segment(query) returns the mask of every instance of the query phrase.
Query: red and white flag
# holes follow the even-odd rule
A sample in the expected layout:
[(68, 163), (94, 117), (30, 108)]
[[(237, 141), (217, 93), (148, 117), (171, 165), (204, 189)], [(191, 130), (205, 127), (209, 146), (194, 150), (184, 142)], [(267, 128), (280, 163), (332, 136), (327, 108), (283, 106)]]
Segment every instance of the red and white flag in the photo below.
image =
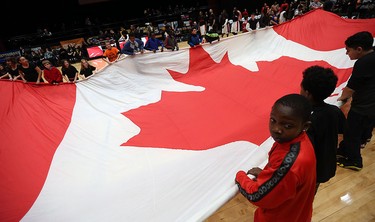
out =
[(93, 76), (76, 84), (46, 85), (25, 84), (21, 82), (0, 81), (0, 221), (91, 221), (202, 221), (238, 192), (234, 182), (235, 174), (240, 169), (246, 170), (254, 166), (264, 166), (269, 148), (273, 142), (268, 131), (268, 120), (271, 107), (276, 99), (287, 93), (298, 93), (303, 70), (312, 65), (331, 67), (339, 77), (336, 91), (328, 100), (334, 103), (349, 77), (354, 63), (346, 54), (344, 42), (347, 37), (359, 31), (369, 31), (375, 36), (375, 19), (351, 20), (341, 18), (334, 14), (318, 9), (281, 25), (238, 35), (196, 48), (131, 56), (109, 66)]

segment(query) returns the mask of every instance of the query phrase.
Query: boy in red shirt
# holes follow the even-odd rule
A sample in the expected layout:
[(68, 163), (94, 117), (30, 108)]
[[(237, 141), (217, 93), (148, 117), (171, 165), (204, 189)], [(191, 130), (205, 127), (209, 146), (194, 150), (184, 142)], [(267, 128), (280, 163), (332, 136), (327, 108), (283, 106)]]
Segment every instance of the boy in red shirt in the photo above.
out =
[[(258, 207), (255, 212), (254, 217), (255, 222), (263, 221), (294, 222), (311, 222), (314, 196), (316, 183), (316, 162), (314, 150), (311, 142), (305, 131), (307, 130), (310, 124), (311, 106), (309, 102), (304, 96), (297, 94), (289, 94), (278, 99), (274, 104), (271, 111), (269, 123), (269, 130), (271, 135), (275, 142), (269, 152), (268, 163), (263, 169), (256, 167), (251, 169), (246, 172), (241, 170), (237, 172), (235, 181), (238, 186), (240, 193), (246, 197), (250, 202)], [(253, 180), (247, 175), (252, 174)]]
[(42, 63), (44, 67), (43, 71), (44, 77), (44, 78), (48, 83), (53, 84), (58, 84), (62, 82), (63, 82), (63, 78), (60, 70), (53, 66), (49, 60), (44, 60)]

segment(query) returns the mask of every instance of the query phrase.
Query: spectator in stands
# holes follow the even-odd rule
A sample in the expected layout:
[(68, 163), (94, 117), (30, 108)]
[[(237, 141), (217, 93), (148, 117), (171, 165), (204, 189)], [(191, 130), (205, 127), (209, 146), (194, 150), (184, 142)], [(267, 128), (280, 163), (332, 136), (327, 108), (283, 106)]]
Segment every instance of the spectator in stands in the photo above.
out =
[(129, 33), (133, 33), (134, 34), (136, 38), (141, 39), (142, 35), (140, 31), (140, 28), (137, 26), (133, 24), (129, 26), (131, 27), (130, 28)]
[(223, 9), (219, 17), (219, 21), (221, 28), (221, 36), (224, 37), (224, 35), (229, 36), (230, 26), (229, 20), (229, 16), (226, 10), (224, 9)]
[(71, 82), (75, 83), (78, 79), (78, 73), (79, 73), (76, 67), (71, 64), (68, 59), (63, 59), (62, 62), (62, 66), (61, 68), (62, 74), (65, 78), (68, 81), (66, 82)]
[(67, 60), (69, 59), (68, 52), (64, 47), (61, 47), (58, 52), (59, 53), (59, 57), (60, 61)]
[(131, 32), (130, 34), (129, 32), (129, 39), (124, 45), (121, 51), (121, 53), (128, 55), (134, 55), (137, 53), (144, 53), (144, 42), (140, 39), (135, 37), (135, 33)]
[(269, 17), (270, 17), (270, 21), (269, 25), (271, 26), (279, 24), (279, 19), (277, 15), (275, 15), (273, 11), (271, 11)]
[(174, 28), (169, 24), (168, 23), (165, 27), (165, 31), (164, 33), (165, 37), (164, 44), (165, 48), (170, 49), (173, 51), (176, 50), (178, 51), (179, 49), (178, 45), (177, 38)]
[(289, 4), (287, 0), (283, 0), (283, 2), (280, 6), (279, 11), (280, 14), (282, 11), (288, 11), (289, 7)]
[(251, 31), (250, 25), (249, 21), (250, 19), (248, 15), (248, 13), (243, 13), (244, 15), (243, 19), (242, 17), (241, 25), (241, 29), (242, 33), (248, 32)]
[(117, 61), (120, 55), (120, 51), (117, 47), (113, 47), (110, 42), (111, 41), (106, 41), (105, 44), (106, 49), (105, 50), (103, 54), (103, 60), (110, 64), (111, 64)]
[(253, 14), (252, 12), (248, 21), (249, 27), (251, 30), (255, 30), (259, 28), (259, 20), (255, 18), (255, 14), (253, 11)]
[(323, 4), (319, 1), (321, 0), (314, 0), (310, 2), (309, 6), (309, 10), (313, 10), (315, 9), (322, 8), (323, 6)]
[(2, 78), (11, 80), (13, 79), (11, 75), (9, 74), (6, 66), (2, 63), (0, 63), (0, 79), (4, 79)]
[(326, 11), (332, 12), (334, 7), (334, 3), (335, 4), (332, 0), (325, 0), (323, 4), (323, 9)]
[(163, 43), (160, 39), (156, 38), (156, 34), (155, 33), (151, 33), (151, 35), (149, 39), (147, 41), (145, 45), (144, 49), (151, 51), (153, 51), (155, 54), (159, 49), (160, 46), (160, 50), (162, 53), (164, 49), (164, 45)]
[(96, 72), (96, 67), (92, 65), (88, 62), (89, 61), (85, 59), (81, 59), (81, 63), (80, 74), (84, 79), (92, 75)]
[(233, 23), (231, 25), (231, 32), (233, 35), (237, 35), (241, 29), (240, 24), (241, 19), (242, 21), (242, 13), (236, 8), (238, 7), (234, 7), (232, 13), (232, 17)]
[(217, 17), (214, 13), (213, 9), (209, 9), (209, 15), (207, 21), (207, 25), (208, 27), (207, 32), (213, 30), (213, 32), (217, 32)]
[(118, 40), (118, 42), (128, 41), (127, 40), (129, 39), (128, 32), (128, 31), (124, 29), (124, 30), (121, 31), (121, 36)]
[(299, 16), (303, 15), (303, 6), (304, 5), (300, 4), (297, 6), (297, 10), (296, 8), (294, 12), (294, 17), (292, 18), (295, 18)]
[(36, 84), (39, 84), (40, 82), (44, 82), (42, 78), (42, 71), (40, 67), (35, 64), (36, 63), (31, 62), (23, 56), (19, 56), (17, 60), (20, 65), (19, 68), (20, 73), (23, 78), (25, 82), (36, 82)]
[(44, 67), (43, 72), (44, 79), (50, 84), (56, 85), (62, 82), (63, 82), (63, 77), (61, 71), (54, 66), (53, 65), (50, 61), (46, 59), (47, 60), (43, 60), (42, 63)]
[(49, 60), (53, 66), (56, 66), (57, 64), (57, 60), (51, 48), (50, 47), (46, 47), (43, 55), (43, 58)]
[(199, 27), (199, 32), (201, 36), (204, 36), (206, 34), (207, 28), (207, 20), (205, 15), (203, 11), (199, 11), (199, 13), (197, 19)]
[(285, 11), (281, 11), (281, 13), (279, 15), (279, 24), (281, 24), (287, 21), (287, 12)]
[(48, 37), (52, 36), (52, 33), (46, 28), (44, 28), (42, 32), (42, 36), (44, 37)]
[(187, 41), (189, 46), (192, 48), (194, 48), (201, 45), (202, 41), (202, 40), (201, 36), (197, 33), (197, 28), (196, 30), (195, 28), (191, 30), (191, 32), (188, 37), (188, 41)]

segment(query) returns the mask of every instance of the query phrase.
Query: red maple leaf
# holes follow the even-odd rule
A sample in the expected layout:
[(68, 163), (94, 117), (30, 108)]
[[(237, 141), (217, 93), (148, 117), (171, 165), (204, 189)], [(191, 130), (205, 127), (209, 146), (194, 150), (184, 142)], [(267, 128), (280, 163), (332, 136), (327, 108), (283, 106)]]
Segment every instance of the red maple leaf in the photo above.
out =
[[(232, 64), (226, 54), (220, 63), (216, 63), (203, 48), (190, 49), (190, 65), (187, 73), (183, 74), (169, 70), (172, 77), (177, 81), (188, 84), (202, 86), (205, 90), (198, 92), (162, 92), (161, 101), (122, 113), (142, 129), (139, 134), (131, 138), (122, 145), (128, 146), (149, 147), (195, 150), (204, 150), (237, 141), (248, 141), (259, 145), (269, 137), (268, 122), (271, 107), (276, 99), (288, 93), (299, 93), (302, 71), (308, 66), (317, 64), (327, 67), (327, 62), (306, 62), (287, 57), (283, 57), (272, 62), (258, 62), (259, 72), (252, 72), (240, 66)], [(346, 70), (340, 78), (340, 83), (350, 75), (350, 71)]]

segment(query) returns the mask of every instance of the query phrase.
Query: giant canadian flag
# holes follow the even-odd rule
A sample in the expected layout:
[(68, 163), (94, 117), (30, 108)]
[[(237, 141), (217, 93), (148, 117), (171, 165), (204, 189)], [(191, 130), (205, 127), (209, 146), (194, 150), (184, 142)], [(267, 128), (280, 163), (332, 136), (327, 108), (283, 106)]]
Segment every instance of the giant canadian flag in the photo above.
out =
[(91, 221), (174, 222), (202, 221), (235, 195), (237, 191), (234, 181), (235, 173), (241, 169), (246, 170), (254, 166), (264, 166), (269, 148), (273, 142), (268, 131), (268, 120), (271, 107), (275, 100), (288, 93), (298, 93), (303, 70), (313, 64), (333, 68), (339, 79), (336, 90), (327, 101), (334, 103), (351, 74), (354, 62), (347, 57), (344, 42), (347, 37), (359, 31), (369, 31), (375, 36), (375, 19), (349, 20), (319, 9), (281, 25), (241, 34), (195, 48), (130, 56), (104, 68), (92, 77), (74, 84), (62, 84), (57, 86), (28, 84), (22, 82), (0, 81), (0, 221), (75, 222)]

